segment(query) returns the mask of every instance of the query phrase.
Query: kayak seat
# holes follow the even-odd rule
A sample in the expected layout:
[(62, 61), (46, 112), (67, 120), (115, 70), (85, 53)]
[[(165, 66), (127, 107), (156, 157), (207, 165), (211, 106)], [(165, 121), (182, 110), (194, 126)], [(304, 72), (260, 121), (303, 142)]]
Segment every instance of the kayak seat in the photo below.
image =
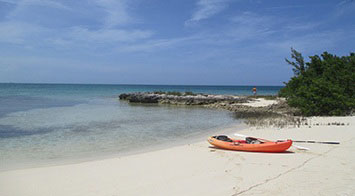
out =
[(218, 135), (220, 136), (214, 136), (214, 138), (217, 138), (215, 139), (223, 141), (228, 142), (233, 142), (233, 140), (231, 140), (228, 136), (222, 135)]
[(246, 139), (245, 139), (247, 144), (260, 144), (265, 143), (261, 141), (256, 138), (250, 137), (246, 137)]

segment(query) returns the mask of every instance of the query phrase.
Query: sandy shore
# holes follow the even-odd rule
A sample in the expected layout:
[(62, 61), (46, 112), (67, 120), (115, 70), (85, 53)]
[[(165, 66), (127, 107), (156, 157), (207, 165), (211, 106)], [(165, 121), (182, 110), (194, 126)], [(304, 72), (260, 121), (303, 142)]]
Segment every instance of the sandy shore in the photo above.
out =
[(242, 103), (239, 105), (244, 105), (254, 107), (263, 107), (268, 106), (274, 104), (275, 104), (279, 101), (275, 100), (269, 100), (262, 98), (258, 98), (256, 99), (252, 100), (254, 101), (250, 101), (247, 103)]
[[(75, 164), (17, 170), (8, 171), (0, 173), (0, 196), (39, 196), (102, 195), (106, 196), (131, 195), (205, 195), (227, 196), (232, 195), (355, 195), (355, 117), (331, 117), (310, 119), (311, 124), (318, 124), (318, 126), (303, 126), (299, 128), (278, 129), (270, 128), (261, 129), (249, 128), (238, 132), (242, 134), (271, 139), (317, 140), (322, 141), (336, 140), (342, 143), (338, 145), (312, 144), (297, 144), (311, 149), (307, 152), (291, 148), (289, 152), (276, 154), (228, 151), (210, 148), (206, 141), (140, 154)], [(344, 123), (344, 126), (326, 125), (334, 122)], [(219, 131), (221, 133), (231, 133), (232, 129)]]

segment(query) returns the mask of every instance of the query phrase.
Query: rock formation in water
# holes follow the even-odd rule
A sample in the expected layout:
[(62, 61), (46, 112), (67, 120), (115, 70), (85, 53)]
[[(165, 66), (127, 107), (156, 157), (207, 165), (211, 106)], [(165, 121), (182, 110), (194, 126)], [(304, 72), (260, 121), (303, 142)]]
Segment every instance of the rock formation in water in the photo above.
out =
[(259, 101), (253, 96), (244, 96), (222, 95), (213, 95), (189, 93), (169, 92), (138, 92), (136, 93), (126, 93), (119, 95), (119, 99), (128, 101), (131, 103), (151, 103), (162, 104), (185, 105), (198, 105), (210, 108), (225, 109), (233, 112), (236, 118), (240, 119), (244, 119), (246, 124), (253, 126), (275, 126), (279, 127), (292, 126), (298, 126), (305, 123), (304, 117), (298, 117), (298, 110), (289, 106), (285, 100), (272, 95), (272, 99), (278, 100), (273, 104), (259, 107), (247, 105), (245, 103), (255, 102)]
[(246, 103), (249, 99), (245, 96), (220, 95), (195, 94), (174, 93), (178, 95), (166, 93), (152, 93), (146, 92), (148, 93), (137, 92), (139, 93), (125, 93), (118, 96), (122, 100), (127, 100), (133, 103), (159, 103), (164, 104), (187, 105), (207, 105), (221, 102), (225, 102), (229, 104), (238, 103)]

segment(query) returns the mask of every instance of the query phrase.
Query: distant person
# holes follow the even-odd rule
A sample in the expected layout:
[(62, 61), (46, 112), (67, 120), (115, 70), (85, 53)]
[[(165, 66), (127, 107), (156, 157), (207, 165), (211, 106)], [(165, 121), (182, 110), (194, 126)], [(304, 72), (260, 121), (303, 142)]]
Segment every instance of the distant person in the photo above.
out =
[(257, 90), (255, 86), (252, 90), (254, 96), (256, 96), (257, 92)]

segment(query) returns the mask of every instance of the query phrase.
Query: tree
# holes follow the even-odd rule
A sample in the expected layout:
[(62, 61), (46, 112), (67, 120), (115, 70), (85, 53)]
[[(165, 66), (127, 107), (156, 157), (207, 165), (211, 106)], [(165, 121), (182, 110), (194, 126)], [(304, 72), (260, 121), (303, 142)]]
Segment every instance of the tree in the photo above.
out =
[(355, 105), (355, 54), (351, 52), (349, 56), (338, 57), (325, 52), (320, 56), (310, 56), (310, 62), (305, 63), (301, 53), (297, 52), (295, 49), (291, 48), (291, 57), (296, 61), (294, 62), (286, 59), (287, 63), (293, 66), (294, 76), (287, 82), (285, 87), (280, 90), (279, 95), (285, 97), (289, 105), (295, 107), (299, 108), (302, 114), (307, 116), (314, 115), (347, 115), (354, 111)]
[(286, 62), (294, 67), (293, 70), (293, 71), (295, 75), (299, 75), (303, 73), (304, 73), (305, 70), (304, 59), (301, 53), (297, 52), (295, 49), (291, 48), (291, 57), (297, 62), (292, 62), (286, 58), (285, 57)]

